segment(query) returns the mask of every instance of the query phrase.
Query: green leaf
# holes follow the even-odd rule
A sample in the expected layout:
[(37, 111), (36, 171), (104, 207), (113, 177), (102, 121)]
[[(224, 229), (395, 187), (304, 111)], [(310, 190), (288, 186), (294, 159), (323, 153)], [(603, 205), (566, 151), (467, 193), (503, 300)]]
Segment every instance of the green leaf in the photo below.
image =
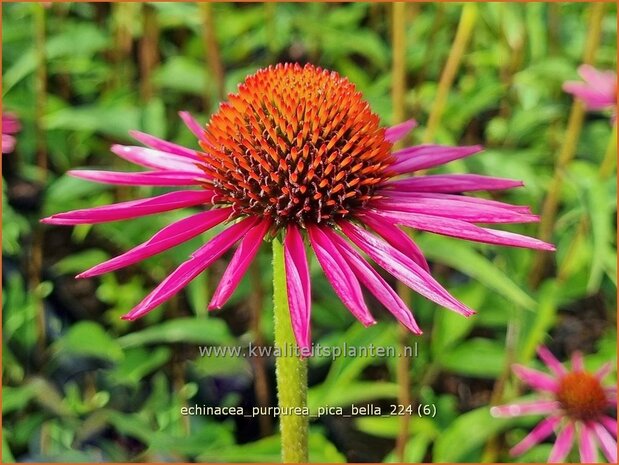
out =
[[(198, 456), (198, 461), (203, 462), (245, 462), (250, 458), (254, 462), (280, 463), (280, 452), (281, 447), (279, 435), (275, 435), (251, 443), (240, 445), (213, 448)], [(308, 438), (309, 462), (336, 463), (341, 463), (345, 461), (344, 457), (338, 452), (334, 445), (329, 442), (322, 434), (311, 432)]]
[[(488, 439), (510, 427), (514, 423), (514, 419), (495, 418), (491, 416), (489, 407), (483, 407), (464, 414), (459, 417), (445, 430), (438, 436), (433, 449), (433, 462), (451, 462), (455, 463), (465, 461), (470, 458), (469, 454), (482, 447)], [(472, 461), (478, 461), (480, 458)]]
[(65, 352), (82, 356), (90, 356), (115, 361), (122, 359), (124, 355), (121, 346), (118, 341), (113, 338), (97, 323), (90, 321), (82, 321), (73, 325), (65, 335), (55, 343), (55, 349), (60, 352)]
[(173, 320), (165, 321), (156, 325), (151, 326), (143, 330), (128, 334), (118, 339), (118, 343), (124, 348), (128, 348), (133, 347), (156, 343), (222, 344), (234, 344), (235, 340), (230, 334), (224, 321), (216, 318), (203, 319), (201, 318), (178, 318)]
[(505, 365), (505, 355), (504, 344), (498, 341), (480, 338), (475, 338), (466, 341), (451, 350), (439, 356), (438, 361), (443, 368), (462, 375), (480, 377), (497, 378), (503, 370)]
[(489, 288), (497, 292), (510, 302), (528, 309), (533, 309), (536, 302), (508, 276), (489, 260), (475, 250), (469, 245), (450, 239), (425, 235), (417, 238), (425, 255), (432, 259), (446, 264), (470, 276)]
[(110, 375), (117, 383), (128, 385), (137, 385), (146, 375), (159, 368), (169, 360), (171, 356), (171, 349), (167, 347), (157, 347), (151, 350), (147, 350), (140, 347), (125, 350), (125, 358), (119, 362)]

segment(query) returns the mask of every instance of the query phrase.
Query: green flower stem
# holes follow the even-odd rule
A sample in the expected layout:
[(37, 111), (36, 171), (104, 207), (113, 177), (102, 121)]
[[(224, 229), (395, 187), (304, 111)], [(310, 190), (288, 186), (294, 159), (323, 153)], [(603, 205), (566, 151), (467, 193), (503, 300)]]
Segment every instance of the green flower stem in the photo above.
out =
[(276, 236), (273, 240), (274, 325), (274, 333), (275, 347), (278, 354), (276, 358), (276, 377), (278, 396), (278, 405), (282, 413), (280, 417), (281, 445), (282, 462), (287, 463), (303, 463), (308, 461), (308, 416), (291, 414), (285, 410), (307, 407), (307, 361), (298, 357), (296, 342), (292, 328), (287, 296), (284, 256), (282, 242)]

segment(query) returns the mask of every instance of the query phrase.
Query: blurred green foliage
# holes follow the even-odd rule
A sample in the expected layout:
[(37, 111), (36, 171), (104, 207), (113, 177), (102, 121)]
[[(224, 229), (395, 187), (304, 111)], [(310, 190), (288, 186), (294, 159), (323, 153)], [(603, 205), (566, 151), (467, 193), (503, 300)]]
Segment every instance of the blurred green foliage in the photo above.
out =
[[(19, 115), (23, 125), (15, 152), (3, 157), (3, 461), (278, 461), (279, 447), (276, 432), (255, 419), (180, 415), (183, 405), (257, 405), (259, 373), (267, 377), (266, 401), (274, 406), (273, 360), (200, 357), (198, 345), (237, 346), (256, 340), (252, 311), (261, 308), (256, 326), (266, 345), (272, 341), (270, 256), (265, 246), (251, 279), (247, 277), (223, 311), (207, 315), (208, 295), (223, 270), (223, 258), (181, 295), (135, 324), (118, 319), (207, 237), (197, 239), (128, 269), (94, 279), (74, 282), (73, 275), (138, 243), (184, 214), (175, 213), (72, 230), (38, 225), (42, 215), (156, 193), (153, 188), (111, 188), (66, 177), (66, 171), (79, 166), (127, 167), (108, 151), (112, 143), (129, 141), (128, 130), (139, 129), (193, 148), (197, 144), (175, 113), (188, 109), (203, 123), (218, 106), (220, 87), (231, 93), (249, 72), (279, 61), (308, 61), (338, 71), (355, 82), (386, 125), (391, 124), (391, 4), (246, 4), (218, 3), (211, 6), (171, 3), (61, 3), (47, 9), (38, 3), (2, 4), (3, 106)], [(488, 414), (491, 397), (505, 402), (521, 392), (508, 371), (511, 362), (534, 363), (534, 349), (544, 342), (565, 359), (574, 350), (583, 350), (590, 369), (616, 358), (616, 227), (616, 184), (613, 176), (601, 180), (597, 172), (612, 136), (608, 115), (587, 114), (573, 162), (566, 167), (553, 239), (559, 248), (539, 287), (529, 282), (535, 252), (479, 245), (427, 234), (415, 234), (440, 281), (479, 314), (467, 320), (415, 296), (412, 306), (425, 334), (408, 340), (419, 347), (410, 372), (414, 403), (436, 406), (436, 416), (413, 416), (406, 456), (409, 461), (510, 461), (506, 451), (533, 425), (536, 419), (498, 420)], [(467, 172), (523, 179), (527, 187), (495, 196), (539, 211), (551, 181), (572, 100), (560, 87), (565, 80), (574, 79), (583, 55), (592, 6), (587, 4), (481, 3), (473, 36), (448, 99), (435, 141), (446, 144), (481, 143), (488, 148), (482, 155), (447, 165), (442, 172)], [(406, 113), (421, 123), (408, 142), (418, 143), (432, 106), (462, 8), (459, 4), (408, 4), (406, 39)], [(397, 397), (396, 358), (316, 358), (310, 359), (310, 407), (379, 404), (386, 413)], [(398, 417), (321, 418), (311, 423), (310, 460), (319, 462), (396, 460), (393, 448), (399, 425)], [(332, 292), (316, 264), (312, 262), (314, 343), (395, 346), (398, 338), (395, 322), (373, 301), (380, 324), (367, 329), (356, 323)], [(600, 68), (616, 69), (616, 5), (607, 3), (595, 63)], [(224, 73), (219, 80), (206, 46), (211, 33)], [(549, 444), (541, 444), (519, 459), (545, 462)], [(515, 225), (509, 229), (536, 236), (537, 225)], [(44, 55), (46, 95), (40, 94), (40, 57)], [(50, 166), (42, 167), (36, 153), (46, 149)], [(42, 252), (42, 262), (37, 269), (36, 253)]]

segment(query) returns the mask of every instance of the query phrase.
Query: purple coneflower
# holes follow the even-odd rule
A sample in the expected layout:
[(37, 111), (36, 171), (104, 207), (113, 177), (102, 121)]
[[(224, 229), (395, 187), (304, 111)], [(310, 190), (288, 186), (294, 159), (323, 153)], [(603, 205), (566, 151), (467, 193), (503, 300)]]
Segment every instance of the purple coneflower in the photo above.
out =
[(337, 74), (311, 65), (287, 64), (266, 68), (247, 78), (203, 127), (186, 112), (179, 114), (196, 137), (202, 151), (185, 148), (140, 132), (131, 132), (134, 138), (148, 147), (114, 145), (111, 151), (126, 160), (151, 169), (143, 172), (74, 171), (70, 174), (87, 180), (113, 184), (166, 186), (197, 186), (198, 190), (179, 190), (150, 198), (58, 214), (42, 220), (50, 224), (66, 225), (89, 224), (127, 219), (186, 207), (203, 206), (206, 210), (171, 224), (134, 249), (83, 272), (79, 277), (91, 277), (130, 265), (192, 238), (225, 221), (231, 225), (193, 253), (124, 318), (131, 320), (142, 316), (170, 298), (235, 244), (241, 241), (212, 298), (209, 308), (221, 308), (232, 294), (265, 238), (283, 234), (286, 280), (292, 325), (299, 346), (306, 349), (310, 344), (310, 278), (304, 238), (308, 240), (333, 289), (352, 314), (366, 326), (376, 323), (362, 296), (362, 284), (407, 328), (416, 334), (421, 332), (411, 313), (403, 301), (351, 243), (407, 286), (438, 304), (467, 316), (475, 312), (449, 294), (431, 275), (422, 252), (400, 226), (491, 244), (554, 250), (550, 244), (514, 233), (481, 227), (473, 223), (519, 223), (539, 220), (526, 206), (516, 206), (482, 198), (461, 196), (462, 192), (513, 188), (522, 185), (521, 181), (465, 174), (419, 176), (397, 179), (401, 175), (431, 168), (481, 152), (481, 146), (453, 147), (426, 144), (393, 151), (393, 143), (403, 138), (416, 124), (411, 121), (385, 129), (352, 83)]
[(609, 415), (610, 410), (616, 410), (617, 398), (616, 387), (604, 387), (601, 380), (611, 371), (611, 363), (606, 364), (594, 374), (585, 371), (581, 353), (573, 353), (571, 371), (567, 370), (546, 347), (539, 347), (538, 355), (552, 373), (551, 375), (519, 365), (514, 365), (513, 371), (522, 381), (534, 389), (542, 393), (542, 399), (491, 408), (492, 415), (509, 417), (538, 414), (546, 417), (519, 443), (511, 449), (511, 455), (520, 455), (547, 438), (556, 431), (557, 437), (549, 458), (552, 463), (564, 461), (576, 441), (579, 449), (581, 462), (586, 463), (596, 462), (598, 445), (610, 463), (617, 463), (617, 420)]
[(563, 84), (563, 89), (567, 92), (582, 100), (589, 110), (595, 110), (612, 109), (616, 108), (617, 102), (617, 77), (615, 72), (609, 71), (601, 71), (589, 65), (582, 65), (578, 68), (578, 72), (585, 82), (575, 81), (569, 81)]
[(2, 113), (2, 153), (9, 153), (13, 151), (15, 146), (16, 140), (12, 135), (18, 132), (21, 128), (19, 121), (15, 115), (11, 113)]

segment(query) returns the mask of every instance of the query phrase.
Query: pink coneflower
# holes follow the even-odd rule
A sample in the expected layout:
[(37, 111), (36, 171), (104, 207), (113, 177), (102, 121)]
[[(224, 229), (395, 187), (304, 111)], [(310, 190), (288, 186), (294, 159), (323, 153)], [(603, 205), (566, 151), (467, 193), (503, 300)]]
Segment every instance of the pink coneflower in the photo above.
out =
[(568, 81), (563, 85), (563, 89), (567, 92), (582, 100), (589, 110), (599, 110), (616, 108), (617, 102), (617, 77), (615, 72), (609, 71), (601, 71), (589, 65), (582, 65), (578, 68), (578, 72), (585, 82), (575, 81)]
[(11, 113), (2, 113), (2, 153), (9, 153), (13, 151), (15, 146), (16, 140), (12, 135), (18, 132), (21, 128), (19, 121), (15, 115)]
[(362, 284), (413, 333), (421, 332), (407, 306), (351, 242), (387, 271), (426, 298), (468, 317), (475, 312), (449, 294), (431, 275), (421, 250), (398, 225), (485, 243), (550, 250), (554, 247), (538, 240), (513, 233), (477, 226), (473, 223), (514, 223), (538, 221), (528, 207), (510, 205), (496, 201), (459, 195), (465, 191), (506, 189), (522, 185), (519, 181), (473, 175), (431, 175), (400, 179), (394, 177), (430, 168), (480, 152), (481, 146), (455, 147), (424, 145), (392, 151), (392, 144), (405, 136), (415, 124), (411, 121), (385, 129), (352, 83), (337, 74), (309, 65), (285, 64), (261, 70), (246, 79), (203, 127), (185, 112), (179, 114), (197, 138), (202, 151), (185, 148), (140, 132), (132, 132), (133, 137), (150, 148), (114, 145), (111, 150), (122, 158), (153, 170), (142, 172), (73, 171), (72, 175), (93, 181), (116, 184), (167, 186), (197, 186), (198, 190), (180, 190), (150, 198), (54, 215), (43, 222), (64, 225), (91, 224), (155, 214), (183, 207), (204, 206), (206, 210), (167, 226), (141, 245), (78, 276), (89, 277), (121, 268), (156, 254), (228, 221), (231, 225), (192, 254), (124, 318), (131, 320), (144, 315), (174, 295), (234, 245), (241, 241), (208, 307), (220, 309), (232, 294), (258, 250), (263, 239), (279, 234), (284, 235), (284, 251), (289, 305), (294, 333), (301, 349), (310, 346), (310, 279), (304, 236), (308, 240), (333, 289), (353, 315), (366, 326), (376, 323), (362, 296)]
[(556, 431), (557, 437), (548, 462), (563, 462), (572, 448), (575, 441), (578, 445), (581, 463), (597, 462), (597, 452), (598, 446), (610, 463), (617, 463), (617, 420), (608, 415), (610, 410), (616, 410), (617, 396), (616, 387), (603, 387), (602, 380), (611, 370), (610, 362), (594, 373), (585, 372), (581, 353), (575, 353), (572, 357), (572, 370), (568, 371), (552, 354), (547, 348), (539, 347), (538, 355), (552, 373), (551, 375), (519, 365), (513, 366), (513, 371), (521, 380), (534, 389), (542, 393), (542, 399), (491, 408), (492, 415), (509, 417), (535, 414), (546, 416), (521, 442), (511, 449), (511, 455), (520, 455), (547, 438)]

